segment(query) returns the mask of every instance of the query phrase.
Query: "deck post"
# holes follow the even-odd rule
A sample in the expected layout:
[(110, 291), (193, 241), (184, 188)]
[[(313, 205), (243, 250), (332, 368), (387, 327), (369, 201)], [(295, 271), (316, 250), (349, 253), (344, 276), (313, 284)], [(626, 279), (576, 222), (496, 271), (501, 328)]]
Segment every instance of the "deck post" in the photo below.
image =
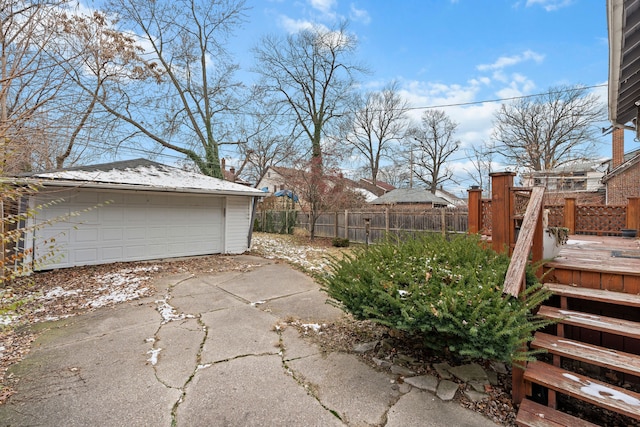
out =
[(626, 221), (626, 228), (631, 229), (640, 230), (640, 197), (629, 197), (628, 199)]
[(501, 253), (506, 250), (510, 253), (510, 244), (514, 239), (515, 230), (511, 226), (511, 220), (513, 213), (511, 190), (516, 172), (499, 172), (490, 174), (492, 181), (492, 248), (497, 252)]
[(575, 234), (576, 220), (576, 197), (565, 197), (564, 214), (564, 227), (569, 228), (569, 234)]
[(482, 226), (482, 190), (478, 187), (473, 187), (468, 190), (468, 233), (473, 234), (480, 233)]

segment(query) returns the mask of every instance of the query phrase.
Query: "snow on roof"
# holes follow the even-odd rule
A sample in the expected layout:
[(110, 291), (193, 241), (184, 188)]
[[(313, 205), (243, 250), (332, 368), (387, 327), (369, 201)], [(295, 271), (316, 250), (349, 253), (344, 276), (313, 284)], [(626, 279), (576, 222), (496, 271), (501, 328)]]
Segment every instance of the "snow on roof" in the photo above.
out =
[(80, 185), (87, 187), (138, 188), (148, 190), (206, 193), (232, 194), (258, 196), (265, 195), (260, 190), (235, 183), (184, 170), (143, 159), (135, 159), (126, 161), (64, 169), (54, 171), (28, 174), (22, 175), (30, 179), (39, 179), (41, 184), (53, 186), (58, 185)]

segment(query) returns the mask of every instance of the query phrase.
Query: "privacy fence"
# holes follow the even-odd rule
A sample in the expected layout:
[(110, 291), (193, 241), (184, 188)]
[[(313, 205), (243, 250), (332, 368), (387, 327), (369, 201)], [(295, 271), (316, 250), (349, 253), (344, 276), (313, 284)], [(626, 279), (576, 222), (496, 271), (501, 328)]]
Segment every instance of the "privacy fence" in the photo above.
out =
[[(427, 231), (436, 232), (453, 232), (462, 233), (467, 231), (468, 214), (466, 209), (454, 208), (436, 208), (417, 210), (390, 209), (383, 210), (347, 210), (339, 212), (322, 213), (315, 222), (315, 235), (319, 237), (339, 238), (346, 238), (351, 241), (364, 243), (377, 241), (390, 234), (394, 235), (409, 234)], [(296, 218), (295, 226), (309, 230), (310, 224), (310, 219), (307, 213), (288, 211), (264, 211), (256, 213), (256, 223), (254, 228), (259, 231), (282, 233), (292, 232), (293, 227), (292, 218)]]
[[(468, 231), (469, 211), (465, 208), (437, 208), (414, 210), (395, 208), (390, 208), (383, 210), (350, 210), (320, 214), (316, 222), (315, 236), (332, 238), (336, 237), (345, 238), (355, 242), (374, 242), (389, 234), (396, 235), (429, 231), (434, 232), (464, 233)], [(549, 211), (549, 226), (568, 227), (571, 234), (606, 235), (614, 236), (621, 235), (621, 230), (627, 228), (640, 228), (640, 198), (629, 198), (627, 205), (577, 205), (575, 199), (567, 198), (564, 205), (544, 205)], [(286, 211), (260, 211), (255, 214), (255, 230), (278, 233), (292, 233), (294, 227), (309, 229), (309, 215), (303, 212), (290, 210)], [(479, 208), (474, 209), (472, 215), (478, 215), (481, 233), (491, 235), (491, 200), (482, 199)]]

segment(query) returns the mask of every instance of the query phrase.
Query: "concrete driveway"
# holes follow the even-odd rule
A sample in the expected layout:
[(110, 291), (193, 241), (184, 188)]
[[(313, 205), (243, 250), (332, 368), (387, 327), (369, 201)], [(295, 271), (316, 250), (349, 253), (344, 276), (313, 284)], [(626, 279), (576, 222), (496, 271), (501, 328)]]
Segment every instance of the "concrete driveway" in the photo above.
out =
[(341, 353), (322, 354), (316, 346), (301, 338), (295, 328), (275, 328), (281, 320), (291, 316), (310, 323), (334, 320), (343, 314), (325, 302), (325, 296), (313, 280), (285, 264), (250, 256), (236, 258), (255, 266), (251, 271), (165, 277), (156, 281), (157, 295), (49, 324), (50, 329), (40, 335), (27, 358), (11, 368), (11, 374), (19, 378), (17, 392), (0, 409), (0, 425), (5, 426), (411, 426), (496, 426), (491, 421), (452, 402), (442, 401), (429, 392), (409, 387), (398, 389), (393, 383), (394, 376), (372, 369), (355, 356)]

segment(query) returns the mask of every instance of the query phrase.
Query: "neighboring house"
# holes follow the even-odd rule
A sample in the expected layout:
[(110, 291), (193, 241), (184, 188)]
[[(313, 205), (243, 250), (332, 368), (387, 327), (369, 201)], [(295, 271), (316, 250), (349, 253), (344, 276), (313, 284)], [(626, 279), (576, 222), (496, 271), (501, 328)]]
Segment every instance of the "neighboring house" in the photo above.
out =
[(375, 184), (374, 184), (372, 179), (367, 179), (361, 178), (358, 182), (356, 186), (360, 188), (364, 189), (373, 194), (377, 197), (379, 197), (395, 189), (395, 187), (385, 182), (377, 180)]
[(534, 171), (529, 173), (523, 174), (523, 184), (525, 187), (538, 186), (545, 186), (547, 192), (592, 192), (600, 190), (603, 186), (601, 180), (605, 173), (604, 168), (601, 161), (594, 161), (590, 162), (582, 162), (564, 165), (560, 167), (543, 171)]
[[(43, 226), (25, 237), (25, 249), (33, 249), (34, 266), (36, 270), (87, 265), (222, 253), (244, 253), (250, 246), (254, 198), (263, 196), (262, 192), (252, 188), (142, 159), (133, 160), (24, 175), (12, 179), (13, 184), (38, 183), (43, 188), (28, 200), (28, 206), (32, 208), (52, 200), (63, 200), (38, 212), (28, 225)], [(37, 261), (49, 251), (44, 241), (55, 238), (56, 257), (39, 265)], [(46, 221), (54, 219), (50, 225), (44, 225)]]
[(447, 201), (449, 206), (458, 207), (467, 207), (467, 201), (458, 197), (451, 193), (441, 188), (436, 190), (435, 195)]
[(247, 186), (251, 186), (251, 183), (248, 182), (239, 177), (239, 173), (237, 173), (235, 167), (232, 166), (231, 165), (227, 171), (226, 162), (225, 158), (221, 158), (221, 167), (223, 174), (224, 180)]
[(289, 189), (286, 184), (299, 172), (296, 170), (291, 168), (281, 167), (269, 166), (265, 173), (256, 186), (256, 188), (270, 195), (272, 195), (278, 191)]
[[(291, 168), (270, 166), (258, 183), (257, 188), (269, 195), (275, 195), (286, 190), (292, 190), (295, 194), (295, 188), (296, 182), (305, 181), (299, 177), (306, 172)], [(330, 175), (326, 176), (326, 183), (329, 189), (338, 186), (345, 186), (342, 188), (352, 191), (361, 196), (367, 202), (377, 199), (377, 195), (371, 191), (371, 186), (362, 183), (362, 180), (358, 182), (345, 178), (340, 174), (336, 175)], [(300, 198), (299, 202), (301, 207), (305, 205), (305, 200), (301, 194), (296, 194)], [(285, 205), (289, 202), (283, 198), (281, 205)], [(273, 206), (269, 208), (278, 208), (277, 203)]]
[(624, 130), (616, 127), (613, 131), (613, 156), (611, 161), (607, 162), (608, 169), (602, 181), (606, 188), (606, 204), (611, 205), (626, 205), (629, 197), (640, 197), (640, 149), (624, 154)]
[(394, 205), (417, 206), (428, 208), (433, 207), (445, 207), (449, 205), (449, 202), (443, 198), (437, 196), (426, 189), (418, 188), (413, 188), (409, 189), (403, 188), (398, 188), (387, 193), (369, 203), (373, 205)]

